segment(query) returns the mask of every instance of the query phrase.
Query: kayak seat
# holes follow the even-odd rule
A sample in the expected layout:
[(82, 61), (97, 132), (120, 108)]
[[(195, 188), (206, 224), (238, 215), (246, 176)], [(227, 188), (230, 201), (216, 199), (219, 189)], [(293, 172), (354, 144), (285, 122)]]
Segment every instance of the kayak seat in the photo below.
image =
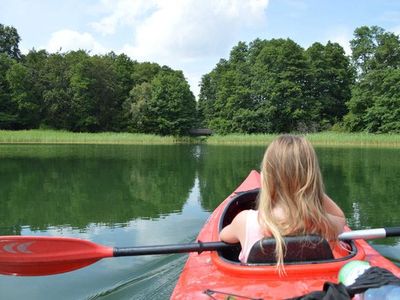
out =
[[(286, 253), (284, 259), (284, 263), (297, 262), (306, 262), (310, 263), (318, 261), (332, 260), (334, 257), (329, 243), (321, 237), (316, 235), (308, 235), (304, 236), (291, 236), (283, 237), (286, 245)], [(263, 264), (276, 263), (275, 252), (275, 245), (276, 247), (275, 239), (271, 238), (263, 238), (255, 243), (251, 249), (248, 258), (248, 264)]]

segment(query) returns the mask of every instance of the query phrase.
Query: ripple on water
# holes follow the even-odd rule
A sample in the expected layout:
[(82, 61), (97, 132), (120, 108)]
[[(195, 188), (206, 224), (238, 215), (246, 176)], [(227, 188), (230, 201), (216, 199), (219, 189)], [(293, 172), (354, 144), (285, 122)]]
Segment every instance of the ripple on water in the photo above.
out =
[(120, 300), (127, 299), (169, 299), (170, 296), (177, 281), (188, 255), (176, 254), (173, 255), (163, 256), (154, 256), (154, 260), (138, 268), (122, 281), (116, 282), (115, 285), (107, 290), (101, 291), (87, 299), (116, 299)]

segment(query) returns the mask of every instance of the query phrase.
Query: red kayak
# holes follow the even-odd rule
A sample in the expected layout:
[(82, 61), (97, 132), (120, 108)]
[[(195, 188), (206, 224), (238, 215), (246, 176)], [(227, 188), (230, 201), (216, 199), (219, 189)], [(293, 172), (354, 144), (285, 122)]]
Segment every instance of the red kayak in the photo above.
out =
[[(240, 250), (240, 246), (218, 251), (204, 252), (200, 254), (191, 252), (170, 299), (284, 299), (304, 295), (313, 291), (322, 290), (324, 282), (338, 282), (338, 274), (341, 268), (347, 263), (354, 260), (362, 260), (367, 261), (373, 266), (378, 266), (390, 270), (395, 276), (400, 276), (400, 269), (373, 249), (365, 240), (359, 239), (348, 241), (348, 248), (332, 249), (329, 257), (314, 257), (306, 261), (290, 261), (285, 264), (286, 275), (280, 277), (276, 270), (275, 264), (271, 262), (253, 262), (249, 264), (242, 264), (237, 260)], [(238, 212), (255, 207), (255, 202), (260, 184), (260, 176), (258, 172), (252, 171), (240, 186), (219, 205), (209, 218), (197, 237), (197, 241), (219, 241), (219, 231), (230, 222)], [(319, 250), (315, 250), (313, 255), (326, 255)]]

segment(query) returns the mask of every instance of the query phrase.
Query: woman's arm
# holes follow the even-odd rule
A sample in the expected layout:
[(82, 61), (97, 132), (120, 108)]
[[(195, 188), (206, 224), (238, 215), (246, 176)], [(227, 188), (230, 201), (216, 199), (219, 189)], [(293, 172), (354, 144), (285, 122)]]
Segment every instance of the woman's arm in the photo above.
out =
[(343, 212), (339, 206), (328, 196), (325, 193), (324, 198), (323, 205), (327, 213), (331, 215), (343, 218), (345, 218), (345, 216)]
[(325, 195), (324, 198), (323, 202), (323, 206), (325, 209), (327, 213), (330, 220), (337, 226), (338, 232), (343, 232), (346, 221), (345, 216), (342, 210), (341, 209), (329, 196)]
[(221, 241), (223, 241), (229, 243), (237, 243), (245, 240), (245, 227), (246, 221), (247, 211), (241, 211), (233, 220), (231, 223), (222, 229), (219, 236), (220, 236)]

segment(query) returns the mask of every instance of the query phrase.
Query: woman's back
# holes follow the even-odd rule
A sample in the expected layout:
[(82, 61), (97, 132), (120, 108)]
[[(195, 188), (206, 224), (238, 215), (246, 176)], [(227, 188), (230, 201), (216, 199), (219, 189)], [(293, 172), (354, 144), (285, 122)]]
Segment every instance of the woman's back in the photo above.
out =
[(273, 236), (276, 241), (276, 257), (278, 268), (283, 265), (284, 248), (283, 235), (296, 235), (317, 234), (330, 241), (337, 241), (338, 234), (342, 231), (345, 224), (344, 214), (338, 206), (325, 194), (319, 164), (314, 150), (310, 143), (303, 137), (288, 135), (283, 135), (274, 140), (267, 148), (261, 166), (261, 189), (259, 197), (257, 219), (253, 212), (247, 213), (241, 213), (226, 227), (221, 231), (220, 238), (227, 242), (240, 242), (245, 251), (243, 253), (244, 260), (249, 246), (245, 243), (251, 240), (261, 232), (263, 236)]

